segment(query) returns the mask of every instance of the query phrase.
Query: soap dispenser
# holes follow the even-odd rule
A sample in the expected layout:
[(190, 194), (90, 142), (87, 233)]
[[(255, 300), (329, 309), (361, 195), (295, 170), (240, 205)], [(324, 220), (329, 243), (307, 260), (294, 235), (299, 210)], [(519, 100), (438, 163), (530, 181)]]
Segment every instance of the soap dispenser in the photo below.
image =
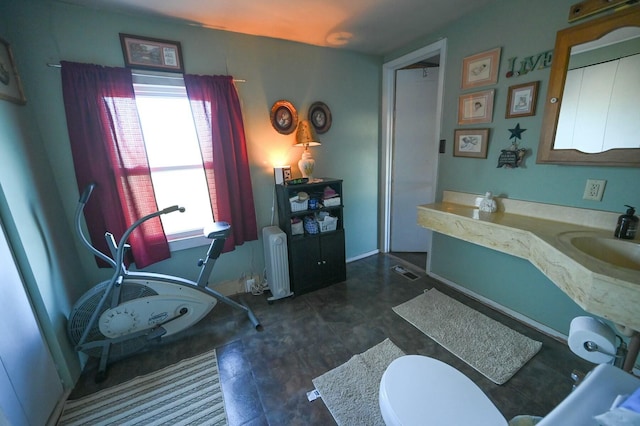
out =
[(637, 231), (639, 219), (635, 214), (635, 208), (628, 205), (624, 205), (628, 208), (625, 214), (619, 216), (616, 228), (614, 235), (616, 238), (627, 239), (634, 239)]

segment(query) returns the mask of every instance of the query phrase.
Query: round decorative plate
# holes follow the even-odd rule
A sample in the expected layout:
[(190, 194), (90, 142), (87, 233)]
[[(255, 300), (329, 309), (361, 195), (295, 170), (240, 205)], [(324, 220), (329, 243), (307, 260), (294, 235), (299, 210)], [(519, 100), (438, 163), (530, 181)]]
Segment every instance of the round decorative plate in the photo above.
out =
[(322, 102), (315, 102), (310, 106), (308, 114), (309, 119), (313, 126), (317, 134), (322, 134), (328, 131), (331, 126), (332, 122), (332, 118), (331, 113), (327, 105)]
[(291, 103), (285, 100), (279, 100), (272, 105), (270, 117), (272, 126), (281, 134), (290, 134), (296, 129), (298, 121), (297, 111)]

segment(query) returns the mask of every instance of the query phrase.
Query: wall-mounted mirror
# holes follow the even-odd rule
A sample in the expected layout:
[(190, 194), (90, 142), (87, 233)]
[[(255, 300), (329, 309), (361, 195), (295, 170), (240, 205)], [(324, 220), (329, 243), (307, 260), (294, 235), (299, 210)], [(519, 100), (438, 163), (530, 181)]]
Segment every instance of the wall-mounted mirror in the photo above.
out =
[(559, 31), (557, 35), (537, 159), (538, 163), (640, 167), (640, 7), (633, 6), (619, 12)]

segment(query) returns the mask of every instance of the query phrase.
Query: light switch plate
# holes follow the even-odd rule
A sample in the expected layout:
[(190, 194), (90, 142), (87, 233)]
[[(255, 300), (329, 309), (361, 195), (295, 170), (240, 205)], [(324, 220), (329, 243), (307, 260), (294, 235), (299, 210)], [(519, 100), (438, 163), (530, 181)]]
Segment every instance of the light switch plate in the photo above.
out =
[(582, 198), (586, 200), (601, 201), (602, 199), (606, 183), (606, 180), (602, 180), (588, 179), (585, 188), (585, 190)]

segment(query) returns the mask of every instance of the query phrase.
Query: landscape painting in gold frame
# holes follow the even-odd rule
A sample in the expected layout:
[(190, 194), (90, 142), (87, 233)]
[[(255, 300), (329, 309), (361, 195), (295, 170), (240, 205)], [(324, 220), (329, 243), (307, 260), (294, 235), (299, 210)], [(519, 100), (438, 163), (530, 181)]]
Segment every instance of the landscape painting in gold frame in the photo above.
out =
[(180, 42), (119, 33), (126, 67), (151, 70), (184, 73), (184, 67)]

